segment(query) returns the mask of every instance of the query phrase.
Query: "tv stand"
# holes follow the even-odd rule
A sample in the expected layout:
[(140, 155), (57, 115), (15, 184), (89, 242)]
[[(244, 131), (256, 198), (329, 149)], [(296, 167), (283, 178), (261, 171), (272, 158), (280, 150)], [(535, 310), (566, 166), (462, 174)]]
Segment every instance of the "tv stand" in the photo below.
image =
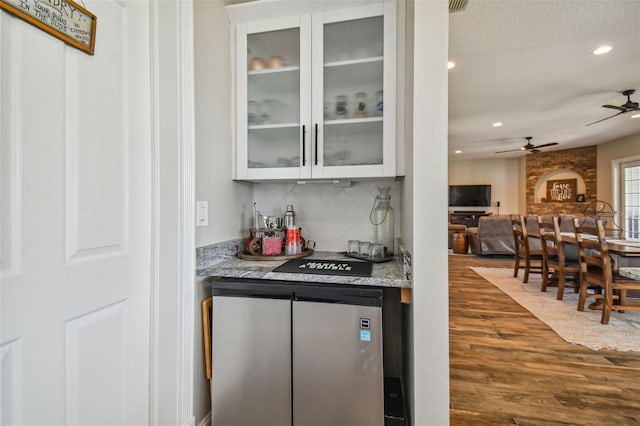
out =
[(468, 227), (477, 227), (479, 218), (485, 216), (489, 214), (484, 211), (455, 211), (449, 214), (449, 223), (454, 224), (460, 224), (464, 225)]

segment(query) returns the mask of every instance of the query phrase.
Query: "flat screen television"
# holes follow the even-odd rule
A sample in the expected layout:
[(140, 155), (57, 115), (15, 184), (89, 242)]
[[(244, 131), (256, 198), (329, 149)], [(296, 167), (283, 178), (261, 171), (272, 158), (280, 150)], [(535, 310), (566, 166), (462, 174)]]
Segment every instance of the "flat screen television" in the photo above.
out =
[(449, 185), (449, 206), (464, 207), (491, 207), (491, 185)]

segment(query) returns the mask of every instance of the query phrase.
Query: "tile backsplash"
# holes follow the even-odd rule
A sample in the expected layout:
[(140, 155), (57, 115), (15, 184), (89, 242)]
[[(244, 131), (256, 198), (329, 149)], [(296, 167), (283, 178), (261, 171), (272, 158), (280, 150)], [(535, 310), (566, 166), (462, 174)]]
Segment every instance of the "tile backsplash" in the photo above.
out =
[(296, 214), (296, 224), (302, 228), (302, 235), (305, 239), (316, 241), (316, 251), (345, 251), (348, 239), (372, 241), (374, 226), (370, 222), (369, 218), (379, 186), (390, 186), (391, 203), (395, 214), (395, 237), (400, 237), (401, 216), (400, 183), (395, 181), (365, 181), (361, 182), (353, 182), (351, 187), (340, 187), (325, 183), (309, 183), (305, 184), (287, 183), (260, 183), (254, 185), (254, 200), (257, 204), (257, 209), (264, 215), (283, 216), (287, 204), (293, 204)]

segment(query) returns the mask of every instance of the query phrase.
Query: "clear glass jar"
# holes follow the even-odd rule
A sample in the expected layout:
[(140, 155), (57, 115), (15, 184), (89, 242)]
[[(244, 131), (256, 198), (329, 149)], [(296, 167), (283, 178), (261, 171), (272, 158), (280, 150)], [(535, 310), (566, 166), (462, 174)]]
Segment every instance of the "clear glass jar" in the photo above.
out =
[(354, 114), (353, 114), (354, 118), (360, 118), (368, 116), (367, 107), (367, 94), (363, 92), (359, 92), (355, 94)]
[(348, 240), (347, 250), (347, 254), (356, 256), (359, 255), (359, 245), (360, 241), (358, 240)]
[(383, 244), (379, 243), (372, 243), (370, 247), (369, 256), (370, 259), (375, 260), (380, 260), (384, 259), (385, 255), (385, 248)]
[(248, 124), (251, 125), (261, 124), (262, 121), (260, 104), (256, 101), (250, 100), (248, 103)]
[(369, 256), (370, 242), (366, 241), (360, 241), (359, 244), (359, 253), (358, 253), (360, 257), (365, 257), (365, 258)]
[(335, 112), (336, 118), (341, 118), (343, 119), (347, 117), (347, 97), (344, 95), (337, 95), (336, 98)]
[(381, 90), (377, 92), (376, 93), (376, 97), (375, 112), (376, 116), (382, 116), (383, 114), (383, 91)]

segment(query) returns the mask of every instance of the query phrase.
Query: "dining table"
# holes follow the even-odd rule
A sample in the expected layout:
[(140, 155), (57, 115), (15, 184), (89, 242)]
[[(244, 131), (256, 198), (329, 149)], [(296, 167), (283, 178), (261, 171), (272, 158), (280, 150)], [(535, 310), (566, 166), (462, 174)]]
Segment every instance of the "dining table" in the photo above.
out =
[[(632, 240), (626, 240), (607, 238), (607, 247), (610, 255), (614, 258), (613, 265), (613, 269), (621, 276), (637, 280), (640, 280), (640, 241)], [(569, 245), (577, 246), (576, 235), (572, 232), (560, 232), (562, 242)], [(589, 305), (589, 309), (602, 309), (602, 301), (601, 299), (594, 302)], [(589, 234), (581, 234), (584, 239), (597, 239), (597, 236)], [(539, 238), (539, 235), (531, 234), (535, 238)]]
[(621, 276), (632, 279), (640, 281), (640, 267), (620, 267), (618, 273)]
[[(640, 241), (634, 240), (627, 240), (606, 238), (609, 253), (615, 257), (624, 258), (625, 262), (616, 262), (618, 266), (640, 267)], [(563, 243), (571, 245), (577, 245), (575, 233), (571, 232), (561, 232), (560, 235)], [(596, 239), (597, 237), (591, 234), (582, 234), (582, 238), (592, 239)], [(530, 234), (530, 237), (538, 239), (541, 237), (537, 234)]]
[[(607, 247), (613, 261), (613, 268), (615, 272), (620, 273), (621, 268), (632, 267), (630, 268), (640, 267), (640, 241), (634, 240), (626, 240), (607, 238)], [(576, 241), (575, 233), (571, 232), (561, 232), (561, 238), (564, 243), (575, 245)], [(589, 238), (593, 239), (597, 238), (596, 236), (589, 234), (583, 234), (583, 238)]]
[[(616, 239), (606, 239), (609, 253), (621, 256), (630, 257), (640, 257), (640, 241), (636, 241)], [(576, 244), (576, 238), (574, 233), (570, 232), (561, 232), (561, 238), (563, 242), (571, 244)], [(582, 238), (589, 238), (596, 239), (597, 237), (586, 233)]]

